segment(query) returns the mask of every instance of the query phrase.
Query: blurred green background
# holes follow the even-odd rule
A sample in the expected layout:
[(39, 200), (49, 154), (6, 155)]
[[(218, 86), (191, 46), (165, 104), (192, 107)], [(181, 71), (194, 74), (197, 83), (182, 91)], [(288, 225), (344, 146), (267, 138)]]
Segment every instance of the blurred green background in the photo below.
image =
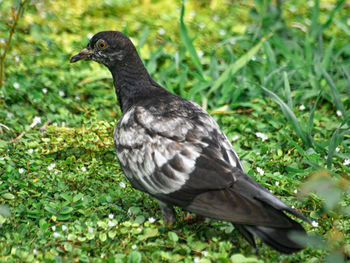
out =
[[(73, 1), (0, 1), (0, 53), (4, 79), (0, 91), (0, 262), (280, 262), (346, 262), (350, 255), (349, 230), (350, 115), (350, 4), (345, 1), (271, 1), (267, 0), (245, 1), (212, 0), (202, 1), (137, 0)], [(304, 225), (310, 234), (305, 251), (289, 256), (281, 255), (262, 244), (258, 254), (242, 239), (230, 223), (208, 220), (203, 225), (189, 226), (180, 222), (170, 230), (164, 226), (156, 204), (145, 195), (133, 190), (123, 176), (114, 153), (112, 138), (113, 128), (121, 114), (114, 92), (111, 76), (107, 69), (96, 63), (83, 62), (71, 65), (68, 59), (87, 45), (89, 38), (101, 30), (118, 30), (128, 35), (136, 46), (148, 70), (155, 80), (174, 93), (197, 102), (216, 118), (242, 160), (246, 172), (286, 202), (300, 210), (314, 221), (313, 226)], [(178, 210), (180, 220), (185, 212)]]

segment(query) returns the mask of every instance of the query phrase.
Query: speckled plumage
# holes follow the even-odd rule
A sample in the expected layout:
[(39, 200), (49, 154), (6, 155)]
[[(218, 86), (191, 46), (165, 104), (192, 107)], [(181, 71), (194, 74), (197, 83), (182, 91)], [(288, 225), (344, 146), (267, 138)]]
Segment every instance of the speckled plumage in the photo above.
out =
[[(202, 216), (232, 222), (248, 241), (255, 247), (253, 234), (273, 248), (284, 253), (292, 253), (300, 250), (304, 247), (289, 239), (288, 235), (291, 230), (305, 236), (305, 232), (300, 224), (288, 217), (283, 211), (287, 211), (297, 217), (309, 222), (307, 218), (284, 203), (244, 173), (241, 163), (227, 138), (213, 118), (198, 105), (175, 95), (164, 89), (150, 77), (131, 41), (122, 33), (115, 31), (105, 31), (95, 35), (84, 50), (72, 58), (71, 63), (80, 60), (94, 60), (107, 66), (112, 73), (117, 96), (123, 114), (114, 131), (114, 139), (117, 156), (125, 175), (133, 187), (150, 195), (158, 200), (166, 222), (173, 223), (176, 219), (173, 208), (174, 204)], [(98, 45), (102, 40), (104, 44), (102, 50)]]

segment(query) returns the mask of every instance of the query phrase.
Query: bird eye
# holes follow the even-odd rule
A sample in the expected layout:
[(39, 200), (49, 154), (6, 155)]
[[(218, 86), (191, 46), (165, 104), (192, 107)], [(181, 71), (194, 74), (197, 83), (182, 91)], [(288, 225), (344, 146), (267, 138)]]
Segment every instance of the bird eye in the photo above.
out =
[(101, 49), (102, 50), (106, 48), (107, 47), (107, 43), (103, 40), (100, 40), (97, 44), (100, 50)]

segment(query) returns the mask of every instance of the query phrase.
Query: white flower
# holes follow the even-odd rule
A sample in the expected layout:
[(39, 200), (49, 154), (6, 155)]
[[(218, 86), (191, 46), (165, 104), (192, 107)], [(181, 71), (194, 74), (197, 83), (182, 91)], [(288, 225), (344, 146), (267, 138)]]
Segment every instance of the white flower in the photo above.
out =
[(32, 154), (34, 150), (33, 149), (29, 149), (27, 152), (30, 154)]
[(213, 18), (214, 21), (217, 22), (219, 21), (219, 17), (216, 15), (214, 15)]
[(62, 225), (62, 231), (65, 231), (67, 228), (65, 225)]
[(92, 227), (88, 227), (88, 231), (89, 233), (93, 233), (93, 231), (94, 231)]
[(13, 86), (15, 89), (19, 89), (20, 85), (18, 82), (15, 82), (13, 85)]
[(84, 201), (84, 197), (82, 197), (81, 200)]
[(53, 126), (58, 126), (57, 122), (55, 122), (54, 121)]
[(312, 226), (317, 227), (318, 227), (319, 224), (317, 223), (319, 222), (313, 221), (312, 222)]
[(296, 11), (296, 7), (294, 6), (290, 6), (289, 11), (290, 9), (290, 12), (294, 13)]
[(116, 225), (113, 221), (109, 220), (108, 222), (108, 226), (112, 227)]
[(80, 99), (80, 98), (77, 94), (75, 97), (75, 100), (79, 101)]
[(15, 57), (16, 62), (19, 62), (20, 61), (20, 57), (18, 56)]
[(189, 16), (194, 17), (196, 14), (197, 13), (193, 10), (192, 9), (189, 13)]
[(151, 217), (147, 220), (151, 223), (153, 223), (157, 220), (155, 218)]
[(350, 163), (350, 159), (345, 159), (343, 165), (349, 165)]
[(34, 128), (37, 124), (41, 123), (41, 118), (37, 116), (35, 116), (31, 125), (30, 124), (30, 128)]
[(291, 208), (294, 209), (295, 208), (292, 204)]
[(297, 190), (296, 188), (293, 192), (294, 192), (296, 195), (298, 191)]
[(9, 112), (8, 111), (7, 116), (9, 118), (11, 118), (15, 115), (13, 113)]
[(340, 151), (340, 148), (338, 147), (336, 147), (335, 151), (338, 152)]
[(236, 141), (240, 138), (238, 137), (240, 136), (236, 135), (232, 138), (232, 142)]
[(253, 60), (251, 61), (256, 61), (256, 57), (254, 56), (253, 55), (251, 59)]
[(25, 170), (23, 168), (19, 168), (19, 170), (18, 170), (20, 174), (24, 173)]
[(143, 230), (139, 227), (137, 228), (138, 232), (141, 232)]
[(108, 218), (109, 216), (109, 219), (113, 219), (114, 218), (114, 214), (109, 214)]
[(39, 252), (38, 251), (35, 247), (33, 250), (33, 254), (35, 255)]
[(4, 157), (0, 157), (0, 160), (4, 160), (6, 158)]
[(11, 186), (8, 188), (10, 192), (11, 190), (12, 192), (12, 186)]
[(53, 235), (55, 237), (59, 237), (60, 235), (60, 233), (56, 232), (54, 232)]
[(93, 35), (92, 33), (88, 33), (87, 37), (90, 39), (94, 36)]
[(58, 171), (55, 171), (54, 174), (57, 175), (58, 173)]
[(121, 182), (119, 183), (120, 187), (125, 188), (126, 186), (127, 185), (123, 182)]
[(223, 29), (220, 29), (219, 32), (220, 35), (225, 35), (226, 33), (227, 32)]
[(260, 138), (263, 140), (261, 141), (264, 141), (268, 139), (268, 136), (262, 133), (258, 132), (255, 134), (255, 135)]
[(308, 1), (307, 3), (309, 7), (314, 7), (314, 1)]
[(87, 170), (86, 167), (83, 166), (82, 168), (81, 166), (81, 170), (84, 172), (88, 171)]
[(208, 254), (208, 250), (207, 252), (206, 250), (202, 252), (202, 253), (205, 258)]
[(257, 171), (262, 177), (264, 174), (264, 170), (262, 168), (258, 167), (257, 166)]
[(205, 24), (201, 22), (200, 24), (199, 22), (199, 26), (202, 30), (205, 26)]
[(204, 53), (203, 51), (199, 50), (197, 52), (199, 57), (203, 57)]
[(64, 97), (65, 96), (65, 92), (61, 90), (59, 92), (59, 96)]
[(304, 105), (303, 104), (299, 106), (299, 110), (301, 110), (302, 111), (306, 109)]
[(195, 263), (197, 263), (201, 260), (200, 259), (199, 257), (195, 257), (194, 260)]
[(0, 185), (3, 184), (3, 181), (0, 181)]
[(56, 230), (56, 226), (52, 226), (52, 230), (55, 231)]
[(48, 170), (52, 170), (56, 165), (57, 164), (54, 163), (50, 164), (47, 168)]
[(163, 35), (167, 32), (166, 31), (164, 28), (160, 28), (158, 31), (158, 34)]
[(47, 88), (43, 88), (42, 91), (45, 95), (48, 91), (48, 89)]
[(275, 183), (276, 186), (279, 186), (279, 182), (277, 180)]
[(135, 245), (134, 243), (131, 248), (134, 249), (138, 248), (137, 247), (136, 243)]
[(337, 116), (342, 116), (342, 112), (339, 110), (336, 111)]

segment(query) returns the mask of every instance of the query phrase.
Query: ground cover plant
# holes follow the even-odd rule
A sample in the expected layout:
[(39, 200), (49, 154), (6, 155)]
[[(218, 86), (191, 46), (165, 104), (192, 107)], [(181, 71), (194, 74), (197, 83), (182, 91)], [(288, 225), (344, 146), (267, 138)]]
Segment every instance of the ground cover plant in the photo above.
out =
[[(350, 256), (349, 216), (350, 112), (350, 5), (345, 1), (239, 1), (186, 1), (182, 6), (179, 2), (159, 1), (25, 1), (23, 13), (20, 9), (22, 1), (2, 1), (0, 8), (0, 53), (3, 70), (3, 82), (0, 89), (0, 262), (270, 262), (345, 262)], [(148, 196), (133, 189), (123, 176), (115, 156), (112, 139), (113, 128), (120, 116), (109, 72), (96, 63), (82, 63), (71, 66), (68, 61), (95, 32), (108, 29), (119, 30), (131, 37), (139, 50), (150, 74), (159, 82), (173, 92), (197, 102), (216, 118), (242, 160), (246, 172), (284, 201), (294, 206), (314, 221), (313, 225), (304, 225), (309, 233), (308, 248), (299, 253), (288, 256), (279, 254), (258, 242), (258, 256), (230, 223), (208, 220), (199, 225), (190, 225), (180, 222), (170, 229), (164, 225), (156, 204)], [(7, 41), (19, 10), (19, 17), (9, 46)], [(178, 210), (180, 220), (186, 213)]]

